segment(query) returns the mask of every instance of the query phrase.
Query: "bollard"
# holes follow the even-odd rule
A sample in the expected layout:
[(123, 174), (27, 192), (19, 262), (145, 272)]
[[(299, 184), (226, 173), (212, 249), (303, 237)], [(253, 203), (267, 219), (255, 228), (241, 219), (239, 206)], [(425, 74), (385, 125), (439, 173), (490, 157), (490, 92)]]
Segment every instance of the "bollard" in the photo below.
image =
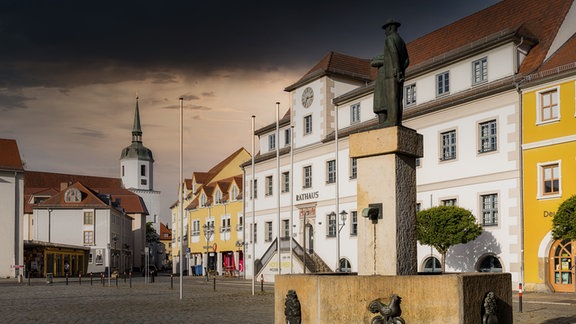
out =
[(88, 274), (90, 275), (90, 284), (92, 287), (93, 283), (93, 277), (92, 273)]
[(30, 282), (31, 278), (30, 274), (28, 272), (28, 286), (30, 286)]
[(117, 274), (115, 279), (116, 283), (116, 287), (118, 287), (118, 276)]
[(67, 286), (68, 284), (68, 275), (66, 272), (65, 276), (65, 280)]
[(79, 285), (83, 284), (82, 283), (82, 276), (80, 272), (78, 276), (79, 280)]
[(213, 290), (216, 291), (216, 279), (214, 276), (213, 281)]
[(522, 313), (522, 289), (523, 291), (522, 283), (519, 283), (519, 312)]
[(265, 291), (264, 290), (263, 286), (264, 280), (263, 276), (262, 274), (260, 278), (261, 286), (261, 292)]
[(101, 277), (101, 281), (103, 287), (105, 284), (104, 278), (104, 274), (102, 272)]
[(209, 277), (208, 268), (207, 267), (203, 268), (205, 269), (206, 277), (207, 282), (209, 282)]
[(129, 272), (129, 280), (130, 288), (132, 288), (132, 272)]
[(173, 274), (170, 275), (171, 281), (171, 288), (169, 289), (173, 289)]
[(126, 272), (123, 273), (124, 283), (126, 283), (126, 276), (127, 278)]

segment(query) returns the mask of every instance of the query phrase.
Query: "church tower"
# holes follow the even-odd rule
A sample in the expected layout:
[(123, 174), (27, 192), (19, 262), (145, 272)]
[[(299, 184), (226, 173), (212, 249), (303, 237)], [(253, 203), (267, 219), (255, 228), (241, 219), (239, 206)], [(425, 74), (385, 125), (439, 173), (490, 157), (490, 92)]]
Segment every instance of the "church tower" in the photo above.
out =
[(142, 132), (140, 120), (138, 97), (137, 96), (132, 133), (132, 143), (127, 147), (123, 149), (120, 157), (121, 179), (124, 187), (142, 198), (146, 206), (148, 213), (146, 220), (142, 226), (147, 222), (151, 222), (157, 233), (160, 231), (160, 196), (161, 192), (154, 190), (153, 183), (153, 170), (154, 159), (151, 150), (145, 147), (142, 142)]
[(131, 145), (123, 149), (120, 157), (121, 171), (121, 179), (125, 188), (130, 189), (149, 190), (153, 190), (153, 165), (154, 161), (152, 151), (144, 146), (142, 142), (142, 132), (141, 127), (138, 100), (137, 96), (132, 133), (132, 141)]

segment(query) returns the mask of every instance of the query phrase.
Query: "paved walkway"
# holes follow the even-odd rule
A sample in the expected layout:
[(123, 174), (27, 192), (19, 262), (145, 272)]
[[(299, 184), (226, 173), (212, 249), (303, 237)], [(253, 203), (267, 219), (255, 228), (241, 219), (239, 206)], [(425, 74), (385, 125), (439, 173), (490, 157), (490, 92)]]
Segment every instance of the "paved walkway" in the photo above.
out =
[[(272, 284), (265, 284), (263, 293), (258, 282), (253, 296), (250, 280), (218, 278), (214, 289), (214, 281), (199, 277), (183, 277), (183, 298), (180, 300), (179, 277), (159, 276), (154, 283), (148, 283), (141, 277), (134, 278), (130, 289), (130, 282), (119, 279), (116, 287), (116, 280), (105, 281), (103, 286), (99, 279), (94, 279), (91, 286), (89, 279), (83, 279), (81, 286), (76, 278), (70, 280), (67, 286), (63, 278), (56, 278), (53, 284), (46, 284), (45, 279), (35, 279), (18, 284), (13, 280), (0, 279), (0, 322), (7, 323), (199, 323), (274, 323), (274, 293)], [(576, 323), (576, 294), (523, 293), (522, 313), (519, 312), (518, 294), (514, 293), (513, 299), (514, 323), (561, 323)]]

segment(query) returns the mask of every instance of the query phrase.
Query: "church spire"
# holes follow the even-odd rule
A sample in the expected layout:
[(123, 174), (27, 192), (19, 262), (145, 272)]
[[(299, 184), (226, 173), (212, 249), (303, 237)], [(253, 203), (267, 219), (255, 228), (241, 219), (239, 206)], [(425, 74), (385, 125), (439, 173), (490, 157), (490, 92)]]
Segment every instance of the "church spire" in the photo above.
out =
[(136, 97), (136, 106), (135, 111), (133, 128), (132, 133), (132, 142), (142, 142), (142, 132), (140, 123), (139, 108), (138, 101), (139, 97)]

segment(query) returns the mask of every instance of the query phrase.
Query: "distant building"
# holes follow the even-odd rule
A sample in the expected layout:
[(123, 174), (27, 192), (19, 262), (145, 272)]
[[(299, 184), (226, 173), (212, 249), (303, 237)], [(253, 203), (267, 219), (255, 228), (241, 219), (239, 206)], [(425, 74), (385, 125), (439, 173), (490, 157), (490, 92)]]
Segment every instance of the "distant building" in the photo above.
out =
[(25, 205), (22, 230), (25, 250), (24, 256), (26, 268), (32, 276), (44, 276), (48, 273), (52, 273), (56, 276), (64, 276), (64, 264), (69, 263), (71, 274), (113, 271), (130, 271), (134, 268), (139, 269), (142, 265), (142, 255), (144, 255), (146, 206), (139, 196), (123, 188), (120, 179), (44, 172), (25, 171)]
[(171, 253), (172, 239), (172, 232), (170, 228), (168, 228), (168, 224), (166, 224), (160, 223), (160, 241), (163, 245), (164, 243), (165, 251), (165, 255), (163, 259), (161, 264), (161, 268), (171, 268), (172, 266), (172, 257)]
[(0, 250), (0, 278), (13, 278), (23, 273), (20, 267), (24, 265), (23, 252), (22, 229), (22, 218), (24, 207), (24, 167), (21, 159), (16, 141), (11, 139), (0, 139), (0, 224), (0, 240), (2, 247)]

